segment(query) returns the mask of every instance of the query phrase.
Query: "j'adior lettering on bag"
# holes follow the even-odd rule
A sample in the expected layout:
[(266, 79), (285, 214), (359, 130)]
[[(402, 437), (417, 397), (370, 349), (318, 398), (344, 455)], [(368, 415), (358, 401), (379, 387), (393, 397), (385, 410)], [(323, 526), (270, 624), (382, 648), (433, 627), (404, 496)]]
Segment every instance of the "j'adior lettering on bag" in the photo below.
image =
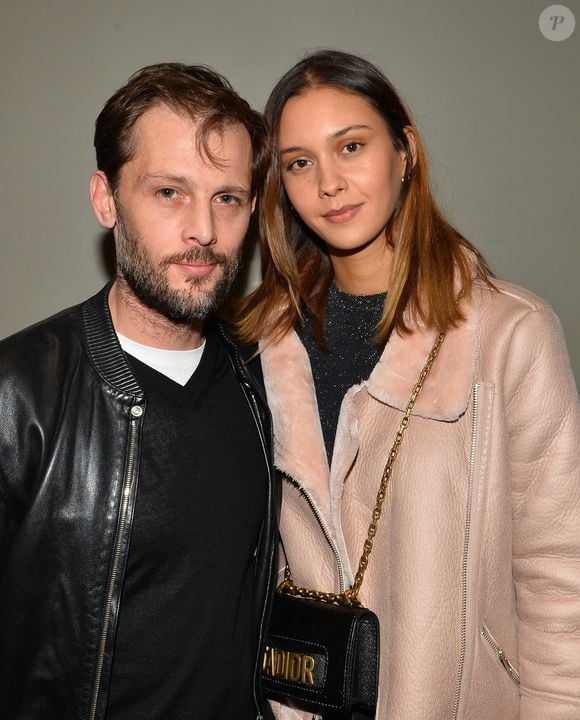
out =
[(265, 674), (293, 682), (299, 682), (306, 685), (314, 686), (314, 678), (313, 674), (316, 664), (314, 657), (307, 655), (303, 655), (278, 648), (267, 646), (265, 651), (263, 663), (263, 670)]
[(264, 654), (262, 667), (264, 680), (279, 687), (285, 686), (285, 692), (292, 694), (299, 689), (313, 696), (325, 691), (328, 667), (328, 652), (326, 648), (319, 644), (293, 638), (271, 634)]

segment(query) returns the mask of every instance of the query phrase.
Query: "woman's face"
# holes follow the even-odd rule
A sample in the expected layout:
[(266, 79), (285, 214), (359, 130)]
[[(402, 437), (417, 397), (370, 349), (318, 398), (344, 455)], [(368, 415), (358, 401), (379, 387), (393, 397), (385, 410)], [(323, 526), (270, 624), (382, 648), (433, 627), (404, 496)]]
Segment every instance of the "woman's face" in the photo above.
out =
[(282, 180), (290, 202), (303, 221), (326, 243), (331, 254), (344, 255), (356, 254), (385, 239), (385, 229), (399, 198), (405, 167), (405, 152), (395, 150), (383, 118), (360, 96), (330, 86), (310, 90), (288, 100), (282, 112), (278, 137)]

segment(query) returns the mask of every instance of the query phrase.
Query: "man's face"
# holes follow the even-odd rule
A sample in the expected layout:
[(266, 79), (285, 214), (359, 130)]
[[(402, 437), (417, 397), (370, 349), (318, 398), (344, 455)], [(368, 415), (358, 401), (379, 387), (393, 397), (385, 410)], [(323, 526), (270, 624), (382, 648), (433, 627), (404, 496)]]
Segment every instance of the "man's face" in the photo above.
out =
[(224, 299), (236, 275), (242, 244), (253, 208), (251, 192), (251, 140), (242, 125), (230, 125), (222, 133), (214, 132), (209, 135), (209, 146), (220, 162), (216, 166), (200, 154), (196, 146), (197, 124), (164, 107), (155, 107), (146, 112), (135, 124), (133, 138), (135, 146), (134, 158), (122, 167), (118, 188), (115, 194), (118, 277), (142, 303), (174, 322), (186, 322), (203, 319)]

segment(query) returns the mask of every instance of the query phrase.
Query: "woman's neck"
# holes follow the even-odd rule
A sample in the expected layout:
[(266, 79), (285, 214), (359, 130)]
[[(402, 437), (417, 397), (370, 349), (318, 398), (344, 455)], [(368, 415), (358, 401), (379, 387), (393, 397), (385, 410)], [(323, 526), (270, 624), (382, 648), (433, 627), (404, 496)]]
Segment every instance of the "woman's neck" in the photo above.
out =
[[(333, 268), (335, 284), (339, 290), (352, 295), (372, 295), (387, 292), (389, 284), (393, 253), (392, 249), (385, 244), (380, 247), (370, 246), (356, 253), (350, 254), (343, 254), (331, 252), (330, 257)], [(378, 242), (372, 245), (379, 246)]]

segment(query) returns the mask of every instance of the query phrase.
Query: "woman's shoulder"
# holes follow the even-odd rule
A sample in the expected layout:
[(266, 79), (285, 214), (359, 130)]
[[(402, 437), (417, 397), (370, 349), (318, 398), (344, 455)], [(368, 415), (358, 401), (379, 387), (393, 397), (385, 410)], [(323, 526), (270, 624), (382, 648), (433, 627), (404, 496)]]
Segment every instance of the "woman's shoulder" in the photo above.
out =
[(479, 311), (482, 316), (487, 315), (496, 322), (504, 325), (509, 322), (517, 323), (529, 316), (534, 316), (540, 323), (544, 317), (548, 322), (552, 322), (557, 318), (550, 304), (544, 299), (535, 293), (514, 283), (494, 278), (491, 286), (483, 281), (478, 280), (474, 281), (473, 290), (473, 303)]
[(573, 387), (572, 377), (564, 333), (559, 319), (548, 302), (531, 291), (509, 282), (493, 279), (494, 289), (477, 282), (474, 286), (472, 299), (474, 311), (478, 318), (477, 335), (481, 356), (481, 362), (488, 368), (499, 369), (519, 382), (524, 377), (548, 380), (563, 385)]

